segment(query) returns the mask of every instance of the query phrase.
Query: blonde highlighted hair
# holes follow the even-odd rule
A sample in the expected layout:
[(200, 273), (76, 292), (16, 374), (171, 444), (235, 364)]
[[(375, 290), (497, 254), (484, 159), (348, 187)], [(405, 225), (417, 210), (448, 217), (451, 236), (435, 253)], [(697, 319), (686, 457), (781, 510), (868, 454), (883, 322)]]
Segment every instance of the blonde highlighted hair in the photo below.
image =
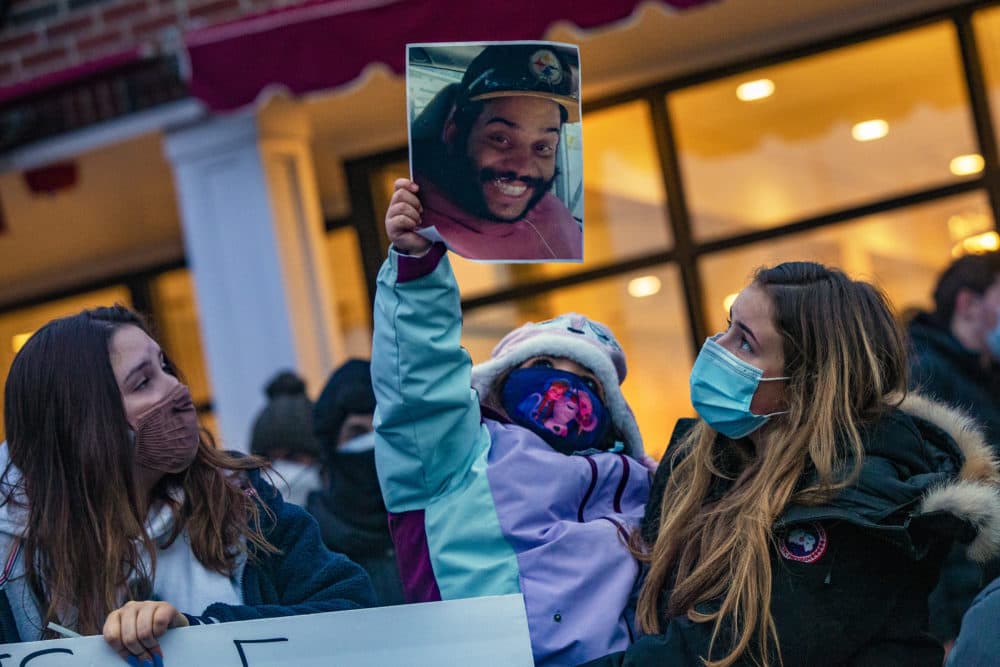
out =
[[(772, 578), (770, 557), (776, 520), (789, 505), (816, 505), (825, 502), (856, 478), (864, 455), (861, 428), (906, 395), (907, 369), (904, 340), (885, 294), (866, 282), (850, 280), (843, 272), (810, 262), (790, 262), (756, 272), (752, 285), (763, 290), (771, 299), (775, 326), (783, 338), (788, 413), (768, 424), (767, 446), (754, 453), (740, 443), (721, 436), (700, 419), (669, 455), (674, 466), (662, 497), (658, 535), (652, 544), (645, 544), (639, 534), (633, 535), (633, 549), (650, 567), (638, 600), (637, 619), (644, 632), (661, 633), (664, 618), (686, 615), (694, 621), (714, 623), (706, 666), (727, 667), (746, 655), (764, 667), (781, 662), (779, 638), (771, 612)], [(729, 487), (717, 500), (707, 497), (720, 483)], [(722, 463), (735, 455), (740, 462), (735, 471)], [(725, 648), (720, 658), (713, 657), (717, 643)], [(809, 485), (797, 488), (808, 470)]]

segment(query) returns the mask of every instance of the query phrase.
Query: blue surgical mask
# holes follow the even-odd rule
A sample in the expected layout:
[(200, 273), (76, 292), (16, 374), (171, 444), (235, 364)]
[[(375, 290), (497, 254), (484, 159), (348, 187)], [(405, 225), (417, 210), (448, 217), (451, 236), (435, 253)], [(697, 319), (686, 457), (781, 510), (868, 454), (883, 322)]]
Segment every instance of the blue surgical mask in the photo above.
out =
[(998, 321), (997, 325), (987, 334), (986, 341), (989, 351), (994, 360), (1000, 361), (1000, 321)]
[(763, 370), (743, 361), (717, 343), (716, 336), (706, 339), (693, 367), (690, 378), (691, 401), (701, 418), (716, 431), (733, 439), (742, 438), (760, 428), (773, 416), (785, 413), (780, 412), (763, 415), (754, 414), (750, 410), (750, 405), (760, 382), (789, 380), (789, 377), (762, 378)]
[(555, 449), (565, 454), (587, 453), (593, 450), (606, 450), (610, 445), (611, 418), (601, 398), (576, 374), (547, 367), (531, 367), (513, 370), (502, 387), (501, 402), (509, 417), (516, 423), (536, 433)]

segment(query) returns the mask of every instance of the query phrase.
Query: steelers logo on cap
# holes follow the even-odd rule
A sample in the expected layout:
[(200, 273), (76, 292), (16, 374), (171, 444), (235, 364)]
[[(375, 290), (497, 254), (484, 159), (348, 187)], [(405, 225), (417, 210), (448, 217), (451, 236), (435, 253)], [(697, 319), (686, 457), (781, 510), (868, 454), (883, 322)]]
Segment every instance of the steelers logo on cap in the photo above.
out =
[(562, 66), (556, 55), (551, 50), (545, 49), (536, 51), (531, 57), (529, 64), (530, 69), (535, 76), (540, 80), (555, 86), (562, 81), (564, 74)]

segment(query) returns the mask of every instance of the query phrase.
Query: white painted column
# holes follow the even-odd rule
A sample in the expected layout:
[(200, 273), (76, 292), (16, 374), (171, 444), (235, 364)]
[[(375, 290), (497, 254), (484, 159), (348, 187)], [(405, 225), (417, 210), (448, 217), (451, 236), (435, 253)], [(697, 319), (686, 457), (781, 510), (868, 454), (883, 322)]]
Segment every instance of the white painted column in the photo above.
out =
[(248, 451), (251, 422), (264, 403), (263, 385), (280, 369), (293, 368), (305, 378), (311, 395), (317, 395), (338, 359), (340, 329), (332, 303), (322, 217), (308, 141), (308, 121), (291, 102), (279, 102), (257, 115), (243, 114), (215, 119), (168, 134), (165, 149), (174, 171), (188, 260), (193, 277), (204, 346), (222, 447)]

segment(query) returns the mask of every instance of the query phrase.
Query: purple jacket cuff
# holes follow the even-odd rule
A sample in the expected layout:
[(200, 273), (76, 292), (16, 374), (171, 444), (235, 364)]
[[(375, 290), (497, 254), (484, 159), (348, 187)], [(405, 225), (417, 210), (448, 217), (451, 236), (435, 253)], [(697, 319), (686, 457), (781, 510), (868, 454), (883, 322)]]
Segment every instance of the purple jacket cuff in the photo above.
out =
[(414, 256), (397, 253), (397, 283), (403, 283), (412, 281), (428, 275), (434, 271), (447, 249), (443, 243), (437, 242), (430, 247), (427, 252), (420, 256)]

